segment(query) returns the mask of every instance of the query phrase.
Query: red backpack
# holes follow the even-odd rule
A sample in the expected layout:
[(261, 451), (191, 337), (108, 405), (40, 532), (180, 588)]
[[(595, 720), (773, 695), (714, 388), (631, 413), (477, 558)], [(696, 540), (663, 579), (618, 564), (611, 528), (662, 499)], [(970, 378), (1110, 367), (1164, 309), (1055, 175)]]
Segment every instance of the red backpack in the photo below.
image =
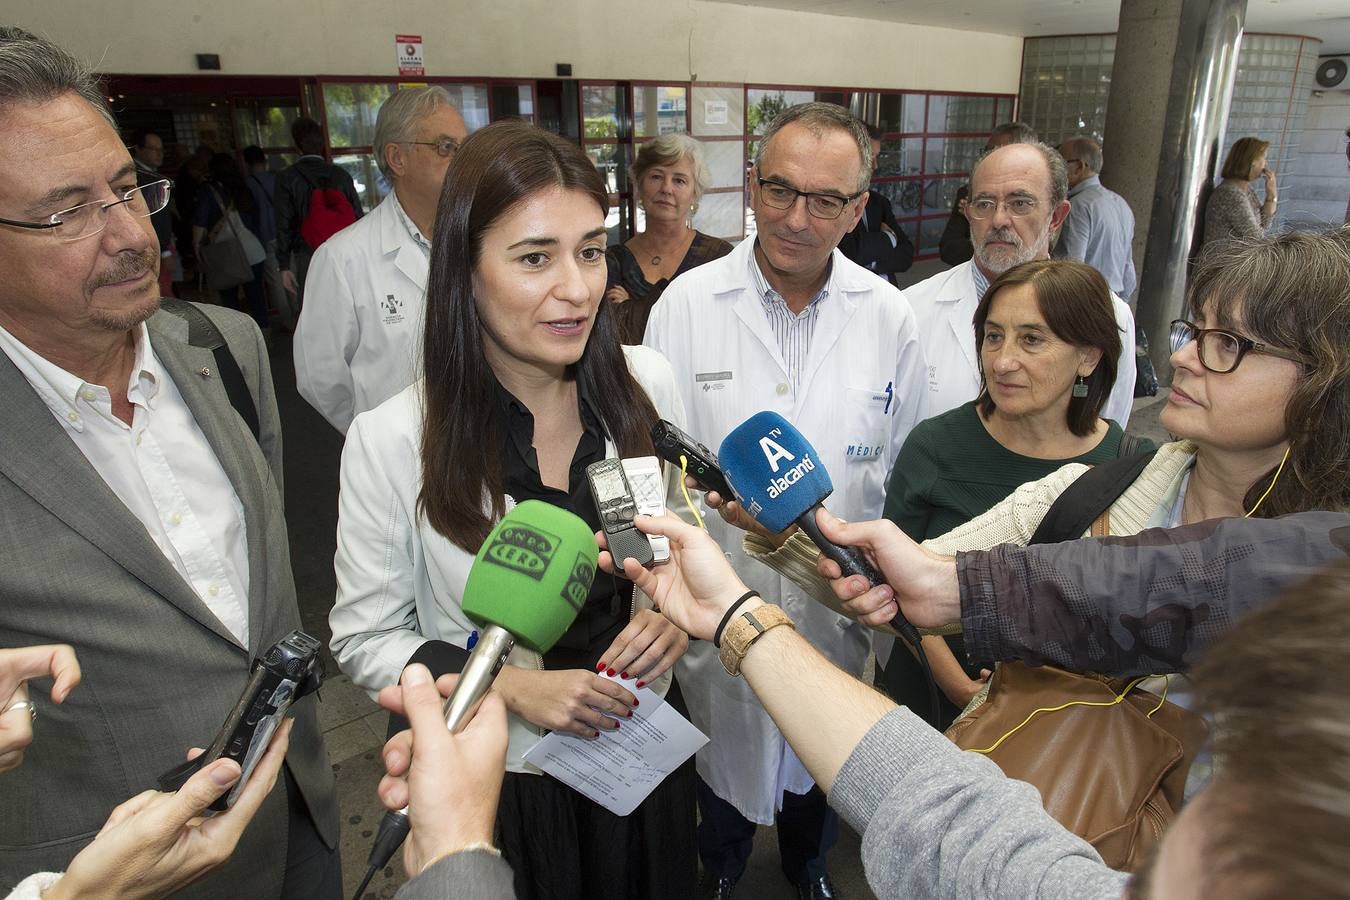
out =
[(300, 227), (301, 236), (311, 249), (315, 249), (335, 234), (356, 221), (355, 211), (347, 197), (339, 190), (330, 186), (327, 176), (321, 177), (317, 185), (302, 174), (301, 176), (311, 188), (308, 209)]

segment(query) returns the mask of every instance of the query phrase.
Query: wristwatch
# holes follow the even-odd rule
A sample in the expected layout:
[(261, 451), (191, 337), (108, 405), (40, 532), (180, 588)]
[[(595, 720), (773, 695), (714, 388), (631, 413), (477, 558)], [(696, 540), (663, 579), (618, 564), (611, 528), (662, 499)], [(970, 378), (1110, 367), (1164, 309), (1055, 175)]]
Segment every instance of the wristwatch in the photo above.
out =
[(770, 629), (784, 625), (795, 629), (795, 624), (780, 607), (770, 604), (765, 604), (739, 614), (727, 625), (721, 637), (719, 657), (726, 672), (733, 677), (739, 675), (742, 662), (751, 645)]

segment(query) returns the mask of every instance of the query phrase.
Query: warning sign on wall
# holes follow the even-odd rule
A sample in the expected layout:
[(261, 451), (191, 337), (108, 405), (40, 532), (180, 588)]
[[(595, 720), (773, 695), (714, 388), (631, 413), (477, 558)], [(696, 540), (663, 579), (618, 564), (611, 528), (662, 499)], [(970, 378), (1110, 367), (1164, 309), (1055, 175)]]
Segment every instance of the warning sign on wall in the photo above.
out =
[(396, 45), (398, 60), (399, 76), (423, 76), (425, 72), (423, 57), (422, 39), (421, 35), (396, 35)]

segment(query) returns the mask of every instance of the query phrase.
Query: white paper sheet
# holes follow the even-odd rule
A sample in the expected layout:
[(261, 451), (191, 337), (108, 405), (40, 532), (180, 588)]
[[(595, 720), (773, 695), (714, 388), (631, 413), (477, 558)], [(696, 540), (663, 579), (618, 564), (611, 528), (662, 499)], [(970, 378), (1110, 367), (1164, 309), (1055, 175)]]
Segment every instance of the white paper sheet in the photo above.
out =
[(566, 733), (555, 732), (547, 735), (525, 753), (524, 759), (617, 815), (628, 815), (654, 790), (659, 783), (707, 742), (708, 738), (649, 688), (634, 689), (634, 680), (622, 681), (614, 678), (637, 697), (639, 703), (631, 719), (623, 718), (617, 731), (603, 731), (598, 739), (587, 739)]

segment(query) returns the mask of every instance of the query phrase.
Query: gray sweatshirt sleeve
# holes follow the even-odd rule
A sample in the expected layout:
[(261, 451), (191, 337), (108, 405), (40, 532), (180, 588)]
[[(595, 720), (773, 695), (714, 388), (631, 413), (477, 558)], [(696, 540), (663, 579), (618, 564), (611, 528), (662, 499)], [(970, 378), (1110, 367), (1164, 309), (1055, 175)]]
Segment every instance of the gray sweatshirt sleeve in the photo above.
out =
[(962, 751), (907, 710), (900, 708), (887, 715), (863, 737), (841, 770), (829, 794), (830, 805), (862, 835), (862, 859), (868, 884), (881, 900), (892, 898), (1038, 898), (1042, 900), (1119, 900), (1129, 875), (1109, 869), (1091, 846), (1059, 825), (1044, 810), (1035, 787), (1005, 777), (995, 764), (977, 754)]
[(1114, 537), (1020, 547), (1006, 545), (956, 556), (964, 638), (969, 659), (984, 663), (1009, 659), (1122, 676), (1186, 671), (1238, 617), (1276, 598), (1282, 590), (1350, 552), (1350, 514), (1312, 511), (1271, 519), (1217, 519), (1171, 529), (1150, 529), (1130, 537)]

